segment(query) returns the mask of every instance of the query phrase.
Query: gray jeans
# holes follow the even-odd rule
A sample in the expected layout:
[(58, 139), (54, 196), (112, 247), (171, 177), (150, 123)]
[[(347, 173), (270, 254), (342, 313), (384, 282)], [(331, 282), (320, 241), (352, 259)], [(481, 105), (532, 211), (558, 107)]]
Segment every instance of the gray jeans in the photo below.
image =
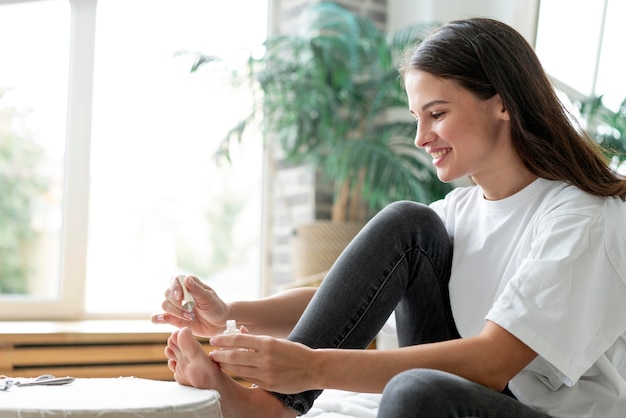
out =
[[(389, 205), (373, 218), (348, 246), (333, 266), (288, 339), (302, 343), (313, 348), (365, 348), (371, 343), (394, 310), (400, 346), (405, 346), (460, 338), (454, 322), (450, 306), (448, 286), (453, 247), (445, 228), (438, 216), (427, 206), (414, 202), (402, 201)], [(390, 381), (383, 394), (378, 416), (392, 418), (409, 417), (545, 417), (522, 404), (509, 395), (496, 392), (453, 375), (417, 369), (403, 372)], [(275, 394), (283, 403), (301, 414), (307, 413), (321, 392), (316, 390), (295, 394)], [(450, 380), (450, 384), (431, 386), (431, 378), (439, 382)], [(441, 389), (438, 397), (432, 397), (433, 386)], [(494, 412), (492, 408), (501, 404), (505, 408)], [(485, 398), (502, 399), (500, 403)], [(450, 403), (452, 395), (458, 401)], [(459, 380), (467, 385), (458, 384)]]

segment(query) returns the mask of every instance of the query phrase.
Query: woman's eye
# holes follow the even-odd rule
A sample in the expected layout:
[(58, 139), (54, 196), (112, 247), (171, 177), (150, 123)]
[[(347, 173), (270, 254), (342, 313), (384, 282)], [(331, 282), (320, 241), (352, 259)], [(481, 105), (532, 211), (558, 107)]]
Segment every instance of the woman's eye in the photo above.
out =
[(432, 113), (432, 117), (435, 119), (439, 119), (442, 115), (443, 117), (444, 112), (435, 112), (437, 113)]

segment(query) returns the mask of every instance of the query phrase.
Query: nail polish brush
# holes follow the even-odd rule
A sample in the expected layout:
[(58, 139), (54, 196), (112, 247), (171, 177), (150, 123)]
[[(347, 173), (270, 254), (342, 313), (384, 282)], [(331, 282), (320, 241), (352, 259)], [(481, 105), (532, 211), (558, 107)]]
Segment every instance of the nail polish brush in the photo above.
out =
[(181, 287), (183, 291), (183, 298), (181, 302), (182, 308), (188, 311), (191, 315), (191, 320), (194, 321), (194, 315), (193, 311), (195, 307), (195, 301), (192, 295), (187, 289), (185, 285), (184, 280), (186, 276), (184, 275), (178, 275), (177, 278)]

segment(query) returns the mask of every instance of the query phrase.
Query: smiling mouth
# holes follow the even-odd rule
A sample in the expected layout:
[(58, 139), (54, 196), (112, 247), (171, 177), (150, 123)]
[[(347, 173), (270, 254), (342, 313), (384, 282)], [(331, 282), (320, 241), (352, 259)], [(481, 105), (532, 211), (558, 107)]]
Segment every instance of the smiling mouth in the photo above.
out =
[(436, 151), (431, 152), (430, 155), (432, 156), (433, 160), (436, 160), (442, 157), (447, 154), (451, 151), (451, 148), (447, 148), (442, 150)]

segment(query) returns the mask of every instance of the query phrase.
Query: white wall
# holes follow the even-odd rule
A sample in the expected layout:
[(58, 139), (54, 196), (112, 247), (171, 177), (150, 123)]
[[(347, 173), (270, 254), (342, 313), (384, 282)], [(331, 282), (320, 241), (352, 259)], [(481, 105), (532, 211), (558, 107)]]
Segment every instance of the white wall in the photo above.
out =
[(457, 18), (464, 18), (474, 16), (483, 16), (498, 19), (512, 26), (522, 33), (530, 43), (534, 45), (537, 15), (539, 0), (405, 0), (388, 0), (389, 28), (392, 29), (402, 27), (415, 22), (430, 22), (434, 21), (443, 22)]

